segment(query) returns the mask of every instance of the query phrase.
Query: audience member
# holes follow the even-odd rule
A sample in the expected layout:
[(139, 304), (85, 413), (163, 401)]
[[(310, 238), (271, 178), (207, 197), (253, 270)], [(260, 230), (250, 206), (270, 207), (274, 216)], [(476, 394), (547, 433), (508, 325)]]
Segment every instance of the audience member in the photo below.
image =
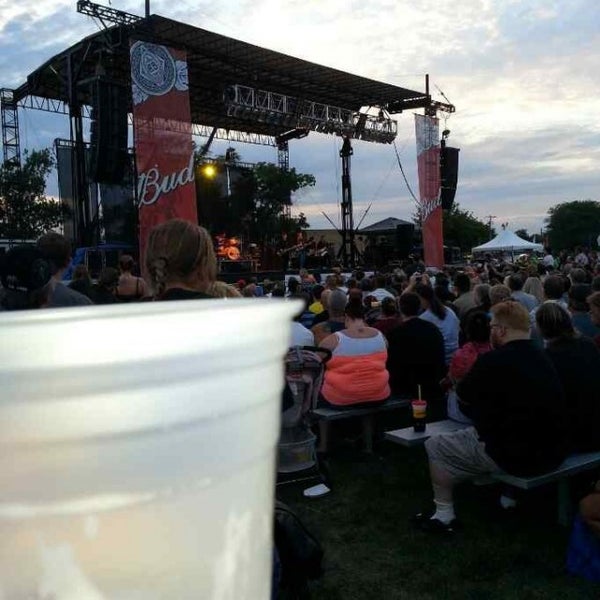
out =
[(490, 301), (492, 307), (497, 304), (504, 302), (510, 299), (511, 294), (510, 289), (506, 286), (502, 284), (494, 284), (490, 289)]
[[(439, 384), (446, 372), (444, 342), (441, 332), (434, 324), (418, 318), (421, 308), (421, 301), (417, 293), (405, 292), (399, 297), (399, 305), (402, 323), (388, 332), (388, 352), (387, 365), (392, 393), (397, 396), (415, 398), (421, 385), (422, 397), (430, 402), (440, 401), (443, 395)], [(444, 406), (440, 412), (445, 412)]]
[(345, 328), (328, 336), (320, 343), (321, 347), (328, 349), (332, 352), (332, 358), (327, 364), (321, 393), (326, 404), (339, 408), (384, 401), (390, 396), (389, 377), (386, 369), (387, 351), (386, 340), (382, 333), (376, 329), (367, 326), (364, 321), (364, 310), (360, 302), (351, 299), (345, 307)]
[(580, 334), (593, 339), (600, 334), (600, 328), (592, 322), (589, 306), (587, 300), (591, 293), (591, 288), (589, 284), (573, 284), (569, 290), (568, 301), (568, 308), (571, 318), (573, 326)]
[(519, 302), (530, 312), (536, 308), (539, 304), (538, 300), (533, 296), (523, 291), (524, 282), (522, 276), (519, 274), (514, 274), (508, 277), (508, 286), (511, 291), (511, 297), (515, 300)]
[(291, 327), (291, 346), (315, 346), (314, 334), (302, 323), (302, 318), (308, 311), (309, 301), (310, 303), (309, 296), (305, 293), (301, 292), (289, 298), (295, 301), (301, 301), (301, 305), (293, 320)]
[(145, 281), (140, 277), (134, 276), (133, 271), (135, 266), (135, 262), (132, 256), (125, 254), (120, 257), (119, 262), (120, 274), (116, 291), (116, 297), (119, 302), (130, 302), (140, 300), (147, 295), (147, 287)]
[(337, 289), (329, 292), (327, 301), (329, 318), (327, 321), (321, 322), (313, 325), (311, 329), (314, 336), (315, 344), (318, 345), (329, 335), (345, 328), (345, 309), (347, 302), (347, 295), (341, 290)]
[(329, 299), (332, 292), (335, 288), (332, 289), (326, 288), (322, 291), (320, 299), (323, 309), (319, 314), (315, 314), (312, 324), (313, 327), (320, 323), (326, 322), (330, 317), (328, 310), (329, 306)]
[(321, 297), (324, 290), (323, 286), (319, 284), (312, 287), (312, 293), (314, 301), (309, 307), (309, 311), (316, 315), (320, 314), (324, 309), (323, 305), (321, 301)]
[(421, 283), (416, 286), (415, 290), (421, 300), (423, 311), (419, 316), (420, 319), (427, 321), (435, 325), (440, 331), (444, 339), (445, 357), (446, 364), (449, 364), (452, 356), (458, 347), (459, 333), (460, 324), (457, 316), (452, 310), (442, 305), (434, 293), (433, 289), (425, 283)]
[(545, 303), (536, 313), (537, 326), (546, 344), (546, 351), (554, 365), (563, 388), (567, 404), (566, 418), (568, 422), (570, 447), (571, 452), (588, 452), (600, 450), (600, 351), (590, 339), (576, 334), (571, 318), (567, 311), (556, 303)]
[(468, 311), (475, 306), (475, 302), (474, 293), (471, 289), (471, 279), (467, 273), (458, 273), (454, 279), (454, 287), (457, 297), (453, 303), (458, 317), (462, 318), (466, 313)]
[(86, 264), (77, 264), (73, 270), (72, 279), (68, 285), (69, 288), (78, 292), (91, 299), (92, 299), (92, 281)]
[(217, 280), (207, 287), (206, 292), (209, 296), (216, 298), (240, 298), (243, 296), (236, 287), (232, 285), (222, 281)]
[(523, 292), (524, 292), (535, 297), (538, 302), (538, 305), (542, 303), (544, 299), (544, 295), (542, 282), (540, 278), (536, 276), (529, 276), (525, 281), (523, 288)]
[[(587, 299), (588, 304), (590, 308), (590, 314), (592, 323), (598, 327), (600, 327), (600, 292), (593, 292)], [(597, 346), (600, 347), (600, 334), (594, 338), (594, 340)]]
[(70, 263), (71, 259), (71, 245), (64, 236), (55, 232), (49, 232), (40, 237), (37, 242), (37, 247), (42, 253), (45, 258), (50, 264), (52, 275), (47, 306), (50, 307), (61, 307), (87, 305), (91, 305), (92, 301), (86, 296), (70, 288), (62, 283), (62, 278)]
[(465, 325), (465, 331), (466, 343), (456, 351), (449, 366), (448, 379), (451, 386), (448, 395), (448, 417), (453, 420), (465, 423), (472, 423), (471, 419), (465, 416), (459, 408), (456, 387), (466, 376), (480, 355), (489, 352), (492, 348), (490, 342), (490, 319), (486, 313), (471, 310), (467, 315)]
[(49, 262), (38, 248), (23, 245), (11, 248), (6, 254), (0, 256), (0, 279), (2, 286), (0, 290), (0, 311), (9, 311), (41, 308), (47, 306), (51, 290), (51, 276), (52, 268)]
[(387, 336), (390, 330), (400, 324), (401, 320), (398, 311), (396, 298), (385, 297), (381, 303), (380, 312), (380, 317), (373, 322), (372, 326), (380, 331)]
[(205, 229), (182, 219), (173, 219), (156, 226), (150, 231), (146, 250), (145, 263), (151, 287), (158, 300), (185, 300), (211, 298), (206, 292), (216, 279), (217, 264), (211, 237)]
[(449, 434), (431, 437), (426, 442), (434, 499), (435, 511), (418, 513), (414, 518), (415, 524), (425, 530), (452, 534), (456, 528), (452, 488), (459, 482), (500, 470), (519, 476), (533, 476), (555, 468), (566, 458), (568, 447), (567, 431), (564, 424), (565, 400), (556, 372), (549, 358), (529, 340), (530, 320), (526, 310), (519, 302), (507, 301), (492, 307), (491, 340), (494, 350), (480, 356), (468, 375), (456, 386), (462, 412), (473, 420), (474, 426)]
[(119, 274), (116, 268), (107, 267), (102, 270), (97, 283), (92, 288), (92, 299), (94, 303), (99, 305), (108, 304), (113, 304), (117, 302), (116, 291), (119, 279)]

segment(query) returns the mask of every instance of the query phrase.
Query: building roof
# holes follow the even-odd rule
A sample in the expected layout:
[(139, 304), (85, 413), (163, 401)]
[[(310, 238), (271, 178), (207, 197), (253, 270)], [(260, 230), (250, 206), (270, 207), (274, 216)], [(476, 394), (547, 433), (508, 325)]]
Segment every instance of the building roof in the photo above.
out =
[[(140, 39), (187, 50), (192, 123), (246, 132), (276, 136), (290, 129), (289, 125), (244, 120), (238, 116), (228, 115), (223, 96), (228, 87), (236, 84), (356, 111), (365, 106), (381, 106), (394, 112), (430, 105), (431, 98), (424, 93), (384, 83), (299, 59), (157, 15), (152, 15), (133, 24), (115, 26), (91, 35), (51, 58), (27, 77), (27, 82), (14, 91), (17, 102), (29, 95), (69, 103), (69, 57), (75, 69), (79, 69), (77, 81), (95, 78), (99, 55), (108, 78), (130, 87), (129, 44), (131, 39)], [(90, 105), (89, 86), (79, 85), (77, 95), (83, 105)]]
[(414, 225), (413, 223), (400, 219), (389, 217), (385, 219), (368, 226), (360, 229), (360, 233), (364, 233), (375, 232), (379, 233), (389, 231), (395, 231), (398, 225)]

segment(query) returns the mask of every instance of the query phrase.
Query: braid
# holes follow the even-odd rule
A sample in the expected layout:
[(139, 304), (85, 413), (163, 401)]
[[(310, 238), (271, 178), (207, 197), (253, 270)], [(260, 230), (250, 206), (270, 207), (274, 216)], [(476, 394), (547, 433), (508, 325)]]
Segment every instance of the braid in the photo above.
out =
[(168, 274), (167, 270), (168, 264), (168, 260), (164, 257), (155, 258), (150, 265), (150, 273), (153, 289), (157, 295), (161, 295), (164, 291), (166, 284)]

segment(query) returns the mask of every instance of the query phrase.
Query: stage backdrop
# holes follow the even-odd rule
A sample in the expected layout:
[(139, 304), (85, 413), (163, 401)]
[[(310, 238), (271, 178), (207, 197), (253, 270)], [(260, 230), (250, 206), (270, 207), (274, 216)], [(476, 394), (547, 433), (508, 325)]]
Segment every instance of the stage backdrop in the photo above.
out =
[(425, 265), (441, 268), (444, 264), (442, 218), (442, 210), (440, 200), (440, 161), (439, 128), (438, 119), (431, 116), (415, 115), (419, 188), (420, 194), (420, 209)]
[(140, 41), (133, 41), (130, 48), (135, 148), (138, 182), (140, 265), (144, 264), (144, 253), (149, 230), (156, 225), (173, 218), (181, 218), (197, 224), (196, 195), (195, 191), (192, 136), (187, 63), (185, 52), (164, 46)]

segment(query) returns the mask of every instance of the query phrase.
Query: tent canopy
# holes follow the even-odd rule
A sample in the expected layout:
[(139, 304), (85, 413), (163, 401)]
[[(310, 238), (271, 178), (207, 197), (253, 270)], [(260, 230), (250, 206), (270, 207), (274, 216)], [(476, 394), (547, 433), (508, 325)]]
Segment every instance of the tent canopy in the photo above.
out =
[(493, 239), (482, 245), (472, 248), (472, 252), (515, 251), (521, 251), (532, 250), (543, 251), (543, 244), (533, 243), (521, 238), (511, 231), (505, 229)]

